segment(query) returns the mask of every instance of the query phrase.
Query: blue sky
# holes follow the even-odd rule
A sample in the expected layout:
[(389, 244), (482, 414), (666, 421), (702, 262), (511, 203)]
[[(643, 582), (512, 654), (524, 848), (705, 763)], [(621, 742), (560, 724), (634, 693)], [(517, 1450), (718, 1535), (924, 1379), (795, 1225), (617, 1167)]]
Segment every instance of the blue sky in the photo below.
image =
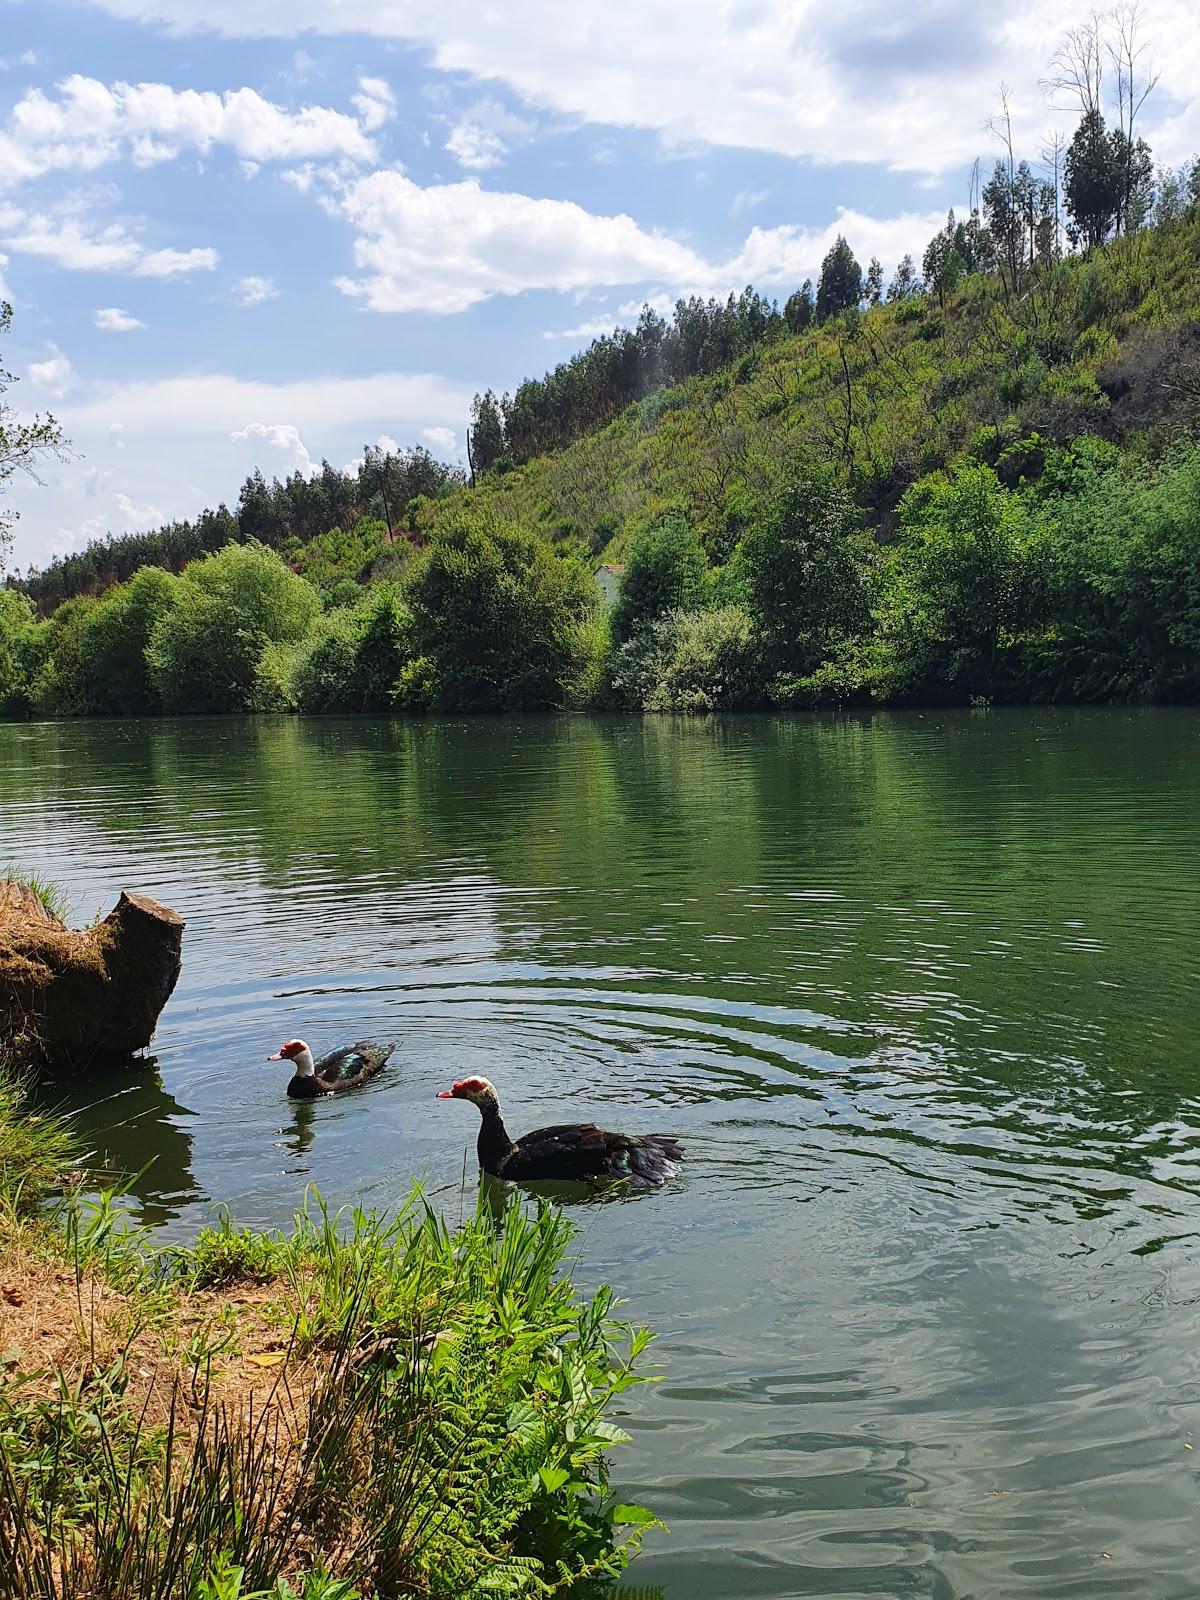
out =
[[(0, 50), (0, 281), (16, 312), (3, 360), (22, 380), (7, 397), (24, 412), (53, 409), (74, 443), (71, 458), (19, 490), (14, 565), (42, 561), (100, 534), (130, 532), (229, 498), (256, 464), (269, 474), (349, 461), (381, 437), (458, 456), (472, 393), (538, 373), (649, 300), (754, 286), (781, 299), (812, 273), (838, 230), (890, 269), (907, 249), (918, 253), (950, 204), (964, 204), (972, 159), (995, 156), (985, 124), (1007, 82), (1020, 149), (1034, 157), (1050, 129), (1070, 130), (1077, 114), (1049, 103), (1037, 84), (1061, 34), (1091, 10), (1070, 0), (1013, 0), (1002, 12), (952, 0), (914, 0), (902, 9), (878, 0), (605, 0), (416, 3), (412, 0), (35, 0), (6, 0)], [(1156, 154), (1176, 163), (1200, 147), (1200, 41), (1191, 0), (1146, 0), (1141, 34), (1162, 77), (1144, 117)]]

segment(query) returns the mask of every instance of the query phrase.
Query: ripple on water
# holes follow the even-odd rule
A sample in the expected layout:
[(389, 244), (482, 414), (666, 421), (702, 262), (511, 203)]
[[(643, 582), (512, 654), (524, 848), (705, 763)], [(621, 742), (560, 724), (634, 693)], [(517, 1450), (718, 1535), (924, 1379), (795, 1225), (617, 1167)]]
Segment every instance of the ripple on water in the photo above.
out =
[[(432, 1099), (451, 1078), (481, 1071), (500, 1084), (513, 1130), (579, 1117), (680, 1133), (689, 1151), (683, 1181), (634, 1203), (580, 1208), (582, 1281), (608, 1280), (657, 1331), (663, 1381), (632, 1398), (634, 1443), (616, 1463), (622, 1493), (647, 1498), (673, 1527), (650, 1542), (636, 1581), (664, 1584), (670, 1600), (748, 1600), (751, 1596), (1190, 1597), (1195, 1594), (1197, 1365), (1200, 1108), (1195, 1042), (1200, 717), (1112, 711), (711, 723), (279, 721), (0, 726), (0, 853), (66, 881), (76, 913), (87, 917), (128, 882), (179, 906), (188, 919), (185, 972), (157, 1036), (159, 1073), (90, 1089), (82, 1124), (126, 1173), (143, 1216), (186, 1234), (219, 1198), (248, 1223), (282, 1223), (313, 1181), (333, 1200), (392, 1206), (418, 1173), (449, 1209), (469, 1203), (474, 1127), (468, 1109)], [(402, 1041), (394, 1063), (357, 1096), (315, 1106), (290, 1105), (266, 1053), (297, 1032), (317, 1047), (368, 1034)]]

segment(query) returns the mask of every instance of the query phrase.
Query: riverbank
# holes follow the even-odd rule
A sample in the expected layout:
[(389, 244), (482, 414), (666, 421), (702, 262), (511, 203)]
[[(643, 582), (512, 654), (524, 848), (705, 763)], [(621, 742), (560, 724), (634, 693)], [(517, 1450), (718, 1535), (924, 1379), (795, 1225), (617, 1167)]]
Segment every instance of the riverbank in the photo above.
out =
[(397, 1216), (331, 1216), (313, 1191), (289, 1232), (241, 1230), (225, 1215), (187, 1247), (164, 1247), (131, 1223), (114, 1196), (86, 1197), (79, 1152), (60, 1118), (28, 1109), (12, 1078), (0, 1077), (0, 1572), (4, 1600), (187, 1596), (191, 1600), (250, 1600), (251, 1595), (326, 1600), (408, 1595), (453, 1598), (597, 1593), (622, 1570), (653, 1516), (607, 1495), (606, 1452), (625, 1437), (606, 1415), (631, 1384), (650, 1336), (616, 1321), (607, 1291), (584, 1297), (563, 1274), (572, 1230), (559, 1212), (512, 1207), (499, 1222), (486, 1208), (450, 1228), (415, 1189)]

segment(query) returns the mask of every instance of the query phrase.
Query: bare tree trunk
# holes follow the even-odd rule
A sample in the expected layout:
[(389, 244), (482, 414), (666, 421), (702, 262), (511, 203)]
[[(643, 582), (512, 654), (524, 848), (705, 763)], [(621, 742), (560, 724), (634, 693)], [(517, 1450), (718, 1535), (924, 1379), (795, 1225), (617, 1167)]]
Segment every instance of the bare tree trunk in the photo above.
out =
[(14, 883), (0, 880), (0, 1040), (22, 1060), (44, 1070), (65, 1075), (78, 1074), (103, 1061), (126, 1060), (149, 1044), (160, 1014), (174, 988), (180, 972), (183, 918), (147, 896), (124, 892), (105, 920), (84, 931), (69, 930), (29, 891)]

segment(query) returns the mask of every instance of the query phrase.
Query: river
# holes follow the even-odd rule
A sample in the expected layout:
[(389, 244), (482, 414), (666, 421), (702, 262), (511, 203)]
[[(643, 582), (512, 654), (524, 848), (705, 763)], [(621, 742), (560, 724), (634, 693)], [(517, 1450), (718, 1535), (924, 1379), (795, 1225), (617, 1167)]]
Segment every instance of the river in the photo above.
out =
[[(333, 1202), (393, 1207), (418, 1175), (451, 1214), (470, 1201), (476, 1114), (434, 1092), (470, 1072), (496, 1081), (513, 1131), (565, 1119), (679, 1133), (688, 1148), (684, 1177), (661, 1194), (578, 1209), (581, 1281), (609, 1281), (658, 1335), (661, 1382), (632, 1399), (634, 1443), (614, 1456), (615, 1483), (667, 1519), (630, 1575), (675, 1600), (883, 1596), (970, 1600), (1192, 1600), (1200, 1588), (1200, 713), (1090, 710), (722, 720), (208, 720), (0, 725), (0, 854), (64, 882), (77, 921), (109, 907), (123, 885), (156, 894), (187, 917), (183, 975), (156, 1037), (158, 1071), (109, 1081), (78, 1112), (92, 1142), (131, 1182), (134, 1211), (172, 1237), (189, 1234), (222, 1202), (247, 1224), (284, 1224), (312, 1182)], [(366, 1034), (401, 1042), (389, 1072), (345, 1100), (294, 1107), (267, 1055), (294, 1034), (320, 1049)]]

